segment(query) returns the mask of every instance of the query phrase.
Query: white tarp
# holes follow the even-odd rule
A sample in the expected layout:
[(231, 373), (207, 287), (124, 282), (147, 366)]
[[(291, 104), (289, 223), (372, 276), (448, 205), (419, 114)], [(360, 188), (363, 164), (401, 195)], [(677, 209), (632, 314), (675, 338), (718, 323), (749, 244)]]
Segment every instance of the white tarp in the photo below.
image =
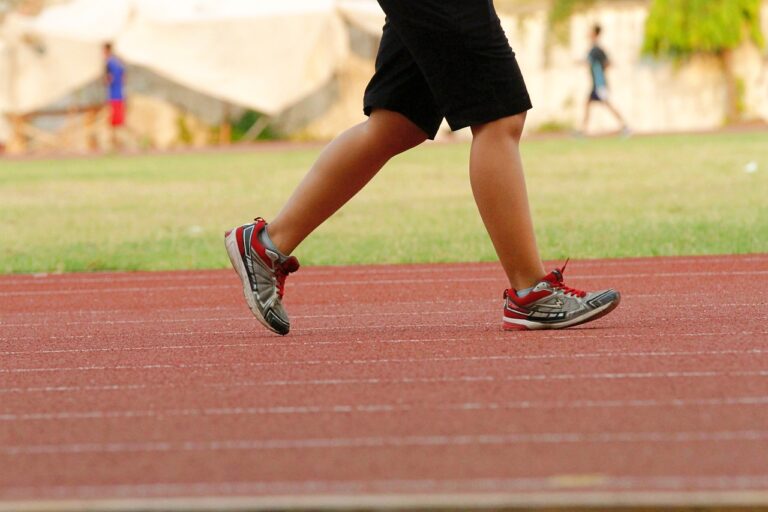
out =
[(381, 35), (385, 19), (385, 15), (376, 1), (366, 0), (337, 0), (337, 9), (348, 22), (358, 28), (366, 32), (375, 36)]
[(41, 109), (102, 75), (104, 67), (101, 43), (113, 40), (117, 54), (127, 62), (146, 67), (171, 80), (208, 95), (269, 114), (277, 114), (322, 86), (344, 62), (349, 52), (349, 43), (344, 24), (345, 19), (367, 30), (380, 31), (383, 15), (375, 0), (73, 0), (47, 9), (36, 18), (9, 15), (0, 31), (0, 37), (8, 46), (0, 55), (0, 80), (10, 77), (0, 88), (0, 114), (11, 111), (23, 113)]
[(123, 30), (129, 19), (133, 5), (133, 0), (78, 0), (67, 3), (54, 5), (44, 10), (41, 14), (30, 21), (29, 31), (38, 35), (85, 42), (100, 43), (107, 40), (112, 40)]
[(177, 0), (154, 0), (139, 3), (133, 20), (117, 40), (116, 50), (126, 61), (143, 66), (171, 80), (208, 95), (271, 114), (278, 113), (314, 91), (329, 79), (346, 58), (349, 45), (345, 28), (331, 0), (282, 0), (278, 3), (235, 0), (213, 2), (201, 0), (181, 3)]
[(6, 48), (0, 54), (0, 76), (5, 83), (0, 88), (0, 113), (7, 112), (26, 113), (46, 106), (98, 76), (103, 68), (102, 55), (99, 45), (89, 42), (76, 39), (54, 37), (31, 30), (30, 20), (20, 16), (11, 15), (7, 17), (0, 34)]

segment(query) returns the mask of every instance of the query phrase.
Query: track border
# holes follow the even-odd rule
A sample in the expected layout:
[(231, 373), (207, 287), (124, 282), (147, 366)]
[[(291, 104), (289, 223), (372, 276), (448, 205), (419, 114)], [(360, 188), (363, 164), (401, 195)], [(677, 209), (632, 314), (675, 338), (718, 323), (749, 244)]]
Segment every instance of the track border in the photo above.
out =
[(0, 502), (0, 512), (112, 512), (116, 511), (137, 512), (161, 511), (228, 512), (264, 511), (357, 510), (369, 509), (395, 511), (433, 510), (450, 511), (494, 510), (498, 511), (521, 512), (529, 511), (572, 512), (621, 508), (622, 512), (636, 512), (658, 509), (673, 512), (766, 510), (768, 506), (768, 490), (762, 491), (690, 492), (573, 492), (511, 494), (505, 493), (422, 494), (394, 495), (390, 494), (368, 495), (316, 495), (269, 497), (222, 497), (95, 500), (29, 501)]

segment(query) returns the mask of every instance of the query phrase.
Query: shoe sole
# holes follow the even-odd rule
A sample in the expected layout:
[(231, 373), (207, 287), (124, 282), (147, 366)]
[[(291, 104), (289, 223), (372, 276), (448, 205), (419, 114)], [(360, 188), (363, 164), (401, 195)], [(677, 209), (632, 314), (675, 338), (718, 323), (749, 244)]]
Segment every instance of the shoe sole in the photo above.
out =
[(261, 324), (271, 331), (284, 336), (287, 333), (282, 333), (274, 329), (267, 321), (259, 309), (253, 296), (251, 285), (238, 245), (236, 235), (237, 227), (225, 233), (225, 246), (231, 263), (242, 283), (244, 297), (252, 313)]
[(597, 308), (591, 312), (578, 318), (568, 321), (555, 324), (547, 324), (531, 321), (503, 318), (503, 330), (508, 331), (545, 330), (550, 330), (563, 329), (580, 325), (592, 321), (596, 320), (612, 312), (621, 303), (621, 296), (619, 293), (616, 300), (599, 308)]

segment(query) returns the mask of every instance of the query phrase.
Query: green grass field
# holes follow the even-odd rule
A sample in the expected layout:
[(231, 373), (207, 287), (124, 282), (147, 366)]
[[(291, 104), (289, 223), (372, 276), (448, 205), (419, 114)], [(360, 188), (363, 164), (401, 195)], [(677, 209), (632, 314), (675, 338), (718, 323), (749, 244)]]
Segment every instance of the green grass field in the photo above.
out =
[[(268, 152), (104, 157), (87, 159), (0, 161), (0, 272), (9, 273), (94, 270), (138, 270), (220, 268), (228, 265), (222, 242), (223, 230), (256, 216), (273, 217), (320, 150), (302, 150)], [(768, 248), (768, 133), (636, 137), (631, 139), (558, 139), (525, 141), (523, 150), (529, 189), (542, 256), (547, 259), (766, 252)], [(296, 253), (304, 265), (366, 263), (485, 261), (496, 259), (473, 203), (467, 175), (468, 144), (423, 146), (392, 161), (371, 185), (304, 243)], [(758, 162), (758, 172), (745, 173), (746, 163)]]

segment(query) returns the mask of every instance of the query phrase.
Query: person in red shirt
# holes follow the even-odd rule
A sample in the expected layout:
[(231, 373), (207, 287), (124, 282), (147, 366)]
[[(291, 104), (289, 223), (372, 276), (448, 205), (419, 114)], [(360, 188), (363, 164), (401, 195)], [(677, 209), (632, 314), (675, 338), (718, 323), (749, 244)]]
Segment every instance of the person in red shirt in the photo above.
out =
[(118, 130), (125, 125), (125, 95), (124, 90), (125, 68), (122, 62), (114, 55), (113, 48), (111, 43), (107, 43), (103, 46), (106, 63), (106, 67), (104, 79), (107, 89), (107, 96), (110, 108), (110, 122), (112, 130), (112, 145), (115, 149), (119, 148)]

